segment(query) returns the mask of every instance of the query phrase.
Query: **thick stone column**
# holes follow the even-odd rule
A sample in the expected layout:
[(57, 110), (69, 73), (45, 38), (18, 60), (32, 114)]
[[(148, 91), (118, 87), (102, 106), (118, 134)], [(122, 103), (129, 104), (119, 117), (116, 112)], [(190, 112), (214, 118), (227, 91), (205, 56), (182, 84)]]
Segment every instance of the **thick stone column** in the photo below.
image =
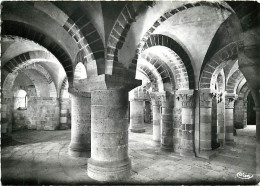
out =
[(243, 112), (243, 117), (244, 115), (243, 120), (243, 128), (246, 128), (247, 126), (247, 103), (249, 102), (245, 101), (243, 102), (244, 106), (243, 109), (244, 107)]
[(243, 129), (244, 127), (244, 102), (243, 98), (239, 97), (238, 98), (235, 102), (234, 105), (234, 127), (237, 129)]
[(217, 110), (218, 111), (217, 115), (218, 125), (219, 127), (218, 140), (221, 146), (224, 146), (225, 144), (225, 97), (224, 93), (222, 93), (218, 95), (218, 99)]
[(234, 109), (235, 95), (233, 94), (226, 94), (225, 101), (225, 119), (226, 123), (225, 128), (225, 136), (226, 142), (233, 142), (234, 140)]
[(161, 138), (160, 121), (161, 117), (160, 110), (160, 104), (161, 104), (159, 99), (155, 94), (151, 94), (151, 99), (153, 111), (153, 140), (157, 142), (160, 142)]
[(128, 101), (130, 101), (130, 130), (131, 132), (140, 133), (145, 132), (144, 123), (144, 100), (142, 99), (134, 98)]
[(200, 95), (200, 134), (199, 132), (200, 138), (200, 151), (208, 151), (212, 150), (212, 108), (212, 99), (214, 95), (214, 93), (212, 93), (208, 90), (201, 90)]
[(181, 148), (181, 153), (180, 151), (181, 156), (191, 156), (195, 157), (194, 134), (195, 127), (194, 124), (195, 123), (194, 108), (195, 104), (193, 94), (193, 90), (188, 90), (190, 91), (183, 91), (183, 93), (179, 94), (179, 97), (182, 103), (182, 129)]
[(173, 97), (171, 93), (167, 92), (166, 92), (162, 95), (160, 95), (161, 103), (162, 103), (161, 110), (161, 149), (167, 151), (172, 151), (173, 147), (173, 122), (172, 124), (173, 119), (172, 117)]
[(216, 96), (213, 97), (212, 102), (212, 125), (211, 129), (212, 143), (211, 142), (212, 149), (215, 149), (219, 147), (218, 136), (218, 121), (217, 119), (218, 115), (217, 117), (218, 112), (217, 105), (217, 93)]
[(88, 176), (92, 178), (100, 181), (117, 180), (124, 179), (130, 175), (131, 164), (130, 160), (128, 156), (128, 121), (127, 117), (128, 97), (128, 92), (123, 89), (113, 89), (111, 90), (94, 90), (91, 95), (91, 157), (88, 161)]
[(181, 153), (182, 143), (181, 145), (182, 133), (182, 102), (180, 98), (181, 97), (177, 95), (177, 93), (176, 92), (174, 100), (173, 117), (173, 151), (180, 154)]
[(69, 147), (69, 154), (74, 157), (89, 156), (91, 147), (91, 102), (90, 93), (82, 93), (78, 92), (74, 89), (69, 89), (69, 90), (71, 97), (71, 124), (72, 122), (71, 131), (71, 141)]
[(260, 175), (260, 107), (254, 107), (254, 109), (256, 112), (256, 173), (259, 177)]

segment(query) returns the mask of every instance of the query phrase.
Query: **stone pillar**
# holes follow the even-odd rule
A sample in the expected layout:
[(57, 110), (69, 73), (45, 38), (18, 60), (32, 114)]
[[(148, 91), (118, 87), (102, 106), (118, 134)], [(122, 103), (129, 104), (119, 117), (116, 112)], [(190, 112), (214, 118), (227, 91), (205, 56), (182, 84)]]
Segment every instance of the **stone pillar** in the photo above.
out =
[(145, 104), (144, 109), (144, 121), (145, 123), (149, 123), (150, 125), (151, 121), (151, 105), (150, 101), (146, 100), (148, 101), (144, 101), (144, 106)]
[(243, 116), (243, 128), (246, 128), (247, 126), (247, 101), (242, 102), (244, 103), (244, 105), (243, 109), (244, 107), (243, 112), (244, 110), (243, 114), (244, 118)]
[(182, 102), (180, 98), (181, 97), (176, 94), (178, 93), (176, 93), (174, 101), (173, 116), (173, 151), (178, 153), (182, 153), (181, 152), (182, 143), (181, 145), (182, 134)]
[(144, 123), (144, 100), (142, 99), (134, 98), (129, 100), (130, 102), (130, 131), (136, 133), (140, 133), (145, 132)]
[(160, 142), (161, 138), (160, 121), (161, 117), (160, 110), (160, 104), (161, 104), (159, 99), (158, 98), (155, 94), (151, 94), (151, 99), (153, 111), (152, 110), (153, 114), (153, 140), (157, 142)]
[(217, 109), (218, 113), (217, 114), (218, 125), (219, 127), (218, 140), (221, 146), (224, 146), (225, 144), (225, 97), (224, 93), (220, 93), (218, 96), (218, 100)]
[(243, 129), (244, 127), (244, 102), (243, 98), (239, 97), (238, 98), (235, 102), (234, 105), (234, 127), (237, 129)]
[(127, 117), (128, 97), (128, 92), (123, 89), (113, 89), (111, 90), (94, 90), (91, 95), (91, 157), (88, 161), (88, 176), (92, 178), (100, 181), (117, 180), (124, 179), (130, 175), (131, 164), (130, 160), (128, 156), (128, 121)]
[(78, 92), (74, 89), (69, 89), (69, 90), (71, 97), (71, 124), (72, 122), (71, 131), (71, 141), (69, 147), (69, 154), (72, 156), (76, 157), (89, 156), (91, 147), (91, 102), (90, 93), (82, 93)]
[(233, 142), (234, 140), (234, 109), (235, 95), (233, 94), (226, 94), (225, 101), (225, 122), (226, 120), (225, 129), (225, 138), (226, 142)]
[(208, 151), (212, 150), (212, 108), (212, 99), (214, 95), (214, 93), (212, 93), (208, 90), (207, 90), (202, 91), (201, 89), (200, 96), (200, 134), (199, 132), (200, 138), (200, 151)]
[(211, 137), (212, 143), (211, 142), (212, 149), (215, 149), (219, 147), (218, 136), (218, 123), (217, 116), (218, 112), (217, 107), (217, 93), (216, 96), (213, 97), (212, 102), (212, 122), (211, 133), (212, 139)]
[(172, 113), (173, 97), (171, 93), (167, 92), (166, 92), (162, 95), (160, 95), (161, 103), (162, 103), (161, 110), (161, 149), (167, 151), (172, 151), (173, 147), (173, 134)]
[(259, 177), (260, 175), (260, 107), (254, 107), (254, 109), (256, 112), (256, 173)]
[(189, 90), (179, 94), (180, 99), (182, 103), (182, 129), (181, 148), (181, 156), (191, 156), (195, 157), (194, 138), (194, 132), (195, 128), (194, 123), (195, 123), (194, 108), (195, 104), (193, 94), (193, 90)]

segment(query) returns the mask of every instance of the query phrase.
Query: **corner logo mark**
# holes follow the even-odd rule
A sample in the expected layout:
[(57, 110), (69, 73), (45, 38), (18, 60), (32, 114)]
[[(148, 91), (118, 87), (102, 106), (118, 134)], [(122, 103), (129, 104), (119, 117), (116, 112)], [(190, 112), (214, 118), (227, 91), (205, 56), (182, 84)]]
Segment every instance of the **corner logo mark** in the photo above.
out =
[(251, 179), (253, 176), (254, 175), (250, 173), (246, 173), (241, 171), (237, 173), (236, 176), (241, 179)]

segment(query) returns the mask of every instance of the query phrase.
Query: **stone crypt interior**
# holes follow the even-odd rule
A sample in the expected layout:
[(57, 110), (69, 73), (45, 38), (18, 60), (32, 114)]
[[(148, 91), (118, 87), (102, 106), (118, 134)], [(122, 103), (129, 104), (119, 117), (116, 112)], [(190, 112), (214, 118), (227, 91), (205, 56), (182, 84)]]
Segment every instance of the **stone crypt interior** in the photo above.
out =
[(52, 1), (40, 2), (35, 1), (17, 2), (1, 2), (1, 164), (2, 184), (145, 184), (256, 184), (260, 182), (260, 23), (259, 5), (257, 2), (153, 1), (89, 2), (85, 1), (71, 2)]

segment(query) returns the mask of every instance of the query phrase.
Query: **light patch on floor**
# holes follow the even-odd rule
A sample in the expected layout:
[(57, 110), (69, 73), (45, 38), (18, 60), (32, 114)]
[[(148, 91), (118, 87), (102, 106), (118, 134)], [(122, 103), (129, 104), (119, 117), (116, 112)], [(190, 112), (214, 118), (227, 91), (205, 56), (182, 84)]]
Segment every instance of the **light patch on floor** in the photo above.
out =
[[(146, 124), (146, 133), (129, 133), (129, 156), (132, 161), (131, 177), (118, 183), (164, 183), (187, 184), (225, 183), (228, 184), (255, 184), (257, 179), (259, 183), (259, 179), (255, 175), (255, 126), (249, 126), (245, 129), (241, 130), (237, 130), (237, 136), (235, 136), (235, 143), (226, 145), (225, 149), (220, 150), (218, 155), (210, 160), (206, 160), (199, 158), (184, 158), (173, 152), (164, 152), (160, 150), (160, 145), (152, 141), (152, 124)], [(26, 130), (13, 133), (13, 137), (14, 141), (6, 146), (2, 147), (2, 180), (4, 184), (24, 184), (28, 183), (41, 184), (76, 184), (99, 183), (87, 176), (87, 158), (73, 158), (68, 155), (68, 147), (70, 140), (70, 131), (44, 131)], [(251, 179), (242, 179), (236, 176), (241, 171), (254, 175)]]

